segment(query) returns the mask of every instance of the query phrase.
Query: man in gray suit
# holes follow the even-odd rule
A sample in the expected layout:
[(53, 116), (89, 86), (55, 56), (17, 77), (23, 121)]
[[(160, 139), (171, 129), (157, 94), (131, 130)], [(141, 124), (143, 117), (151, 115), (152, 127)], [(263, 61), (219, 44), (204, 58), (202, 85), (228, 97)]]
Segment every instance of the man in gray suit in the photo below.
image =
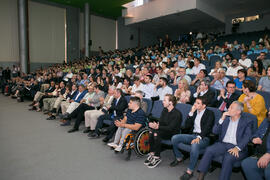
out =
[(87, 99), (85, 103), (81, 103), (66, 119), (76, 118), (76, 120), (73, 128), (68, 131), (68, 133), (71, 133), (79, 130), (79, 126), (80, 124), (84, 119), (84, 112), (88, 110), (100, 109), (100, 98), (104, 98), (105, 94), (101, 89), (102, 87), (99, 85), (94, 85), (94, 91), (95, 93), (93, 97), (88, 99)]

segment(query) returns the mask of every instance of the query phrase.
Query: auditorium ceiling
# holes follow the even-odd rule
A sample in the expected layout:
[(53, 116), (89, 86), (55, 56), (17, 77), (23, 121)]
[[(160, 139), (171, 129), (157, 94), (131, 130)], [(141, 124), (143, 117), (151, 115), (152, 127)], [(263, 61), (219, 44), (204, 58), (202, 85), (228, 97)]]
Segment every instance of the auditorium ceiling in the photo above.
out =
[(108, 17), (115, 18), (121, 16), (121, 10), (123, 9), (122, 5), (130, 2), (134, 0), (48, 0), (48, 1), (66, 5), (68, 5), (76, 7), (83, 8), (85, 3), (88, 2), (90, 6), (90, 10), (95, 13), (101, 15)]

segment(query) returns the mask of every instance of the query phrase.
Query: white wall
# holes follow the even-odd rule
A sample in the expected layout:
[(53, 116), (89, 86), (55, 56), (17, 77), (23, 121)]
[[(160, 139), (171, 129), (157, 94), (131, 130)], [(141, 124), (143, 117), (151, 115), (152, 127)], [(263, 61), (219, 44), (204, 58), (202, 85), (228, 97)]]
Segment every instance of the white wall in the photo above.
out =
[(30, 59), (31, 63), (33, 62), (56, 63), (61, 63), (64, 61), (65, 53), (65, 13), (65, 9), (57, 7), (29, 1), (29, 47)]
[(124, 14), (133, 16), (133, 18), (128, 18), (124, 21), (126, 25), (135, 23), (147, 20), (147, 19), (151, 19), (176, 13), (196, 8), (196, 0), (155, 0), (145, 4), (142, 6), (134, 7), (122, 10)]
[[(237, 32), (239, 33), (248, 32), (256, 31), (260, 31), (265, 29), (265, 27), (269, 27), (267, 28), (270, 29), (270, 14), (264, 14), (262, 18), (256, 21), (246, 22), (240, 23), (240, 24), (239, 28)], [(248, 16), (250, 15), (239, 15), (241, 16), (227, 17), (226, 18), (226, 25), (225, 30), (226, 34), (231, 34), (232, 24), (232, 19), (236, 17), (241, 17)], [(251, 14), (254, 15), (256, 14)]]
[[(101, 46), (104, 51), (114, 50), (116, 47), (116, 22), (115, 20), (101, 17), (100, 16), (90, 15), (90, 38), (92, 41), (92, 46), (90, 47), (91, 51), (98, 51), (98, 47)], [(84, 14), (80, 12), (80, 49), (84, 48)]]
[(19, 62), (19, 50), (18, 41), (19, 43), (18, 34), (18, 23), (17, 4), (17, 0), (1, 0), (0, 3), (0, 62)]

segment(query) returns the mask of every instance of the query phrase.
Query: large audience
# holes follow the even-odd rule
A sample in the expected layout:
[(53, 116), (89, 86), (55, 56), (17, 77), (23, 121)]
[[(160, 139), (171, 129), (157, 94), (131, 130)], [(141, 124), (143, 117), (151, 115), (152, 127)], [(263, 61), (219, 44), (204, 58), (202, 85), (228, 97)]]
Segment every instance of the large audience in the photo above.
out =
[[(38, 111), (48, 115), (47, 120), (60, 119), (60, 126), (72, 126), (68, 133), (78, 132), (82, 121), (85, 127), (83, 131), (91, 139), (100, 138), (102, 134), (107, 134), (102, 140), (117, 153), (122, 150), (126, 135), (132, 132), (136, 132), (146, 126), (150, 129), (149, 134), (150, 151), (144, 163), (148, 168), (154, 168), (161, 162), (162, 140), (171, 140), (175, 159), (169, 166), (175, 167), (185, 159), (183, 153), (179, 150), (178, 145), (182, 144), (191, 146), (189, 164), (185, 172), (179, 178), (185, 180), (192, 178), (201, 151), (205, 150), (202, 159), (198, 165), (199, 179), (203, 179), (208, 170), (213, 158), (219, 155), (223, 155), (222, 168), (219, 179), (230, 179), (234, 162), (242, 161), (242, 168), (247, 179), (270, 179), (270, 113), (266, 106), (266, 97), (262, 96), (260, 92), (270, 93), (270, 38), (266, 35), (257, 40), (250, 40), (249, 44), (239, 44), (237, 40), (205, 48), (207, 43), (212, 41), (208, 38), (195, 38), (190, 41), (171, 41), (167, 35), (164, 39), (160, 38), (158, 44), (144, 48), (138, 48), (102, 52), (97, 56), (62, 64), (56, 64), (47, 68), (37, 70), (29, 74), (22, 73), (16, 65), (11, 68), (0, 68), (1, 89), (2, 93), (21, 102), (29, 98), (31, 102), (29, 111)], [(162, 101), (164, 107), (158, 120), (150, 121), (146, 99), (153, 101)], [(180, 111), (175, 108), (178, 103), (192, 105), (187, 118), (184, 120)], [(243, 112), (253, 114), (257, 119), (257, 132), (253, 132), (253, 121), (243, 116)], [(220, 119), (215, 120), (215, 115), (208, 107), (214, 107), (223, 113)], [(248, 142), (255, 144), (253, 154), (248, 154)], [(218, 140), (211, 142), (211, 133), (219, 136)], [(111, 121), (109, 127), (105, 128), (105, 121)], [(129, 102), (124, 96), (131, 96)]]

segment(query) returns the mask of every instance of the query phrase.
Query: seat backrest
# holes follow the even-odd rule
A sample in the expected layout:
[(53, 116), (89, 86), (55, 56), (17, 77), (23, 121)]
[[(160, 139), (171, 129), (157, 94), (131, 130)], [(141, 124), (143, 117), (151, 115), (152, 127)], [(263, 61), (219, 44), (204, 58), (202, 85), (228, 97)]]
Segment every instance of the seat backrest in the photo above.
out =
[(130, 100), (130, 98), (131, 96), (125, 96), (125, 98), (127, 102), (128, 104)]
[(190, 80), (194, 80), (196, 76), (197, 75), (191, 74), (187, 75), (192, 79)]
[(163, 108), (163, 104), (162, 101), (158, 100), (160, 101), (155, 101), (153, 107), (152, 111), (151, 112), (152, 116), (156, 118), (160, 118)]
[(188, 104), (185, 104), (179, 103), (176, 105), (176, 109), (180, 111), (182, 115), (182, 126), (184, 125), (190, 111), (192, 106)]
[(222, 115), (222, 113), (218, 108), (208, 107), (207, 108), (207, 109), (212, 111), (214, 113), (215, 117), (215, 124), (218, 122)]
[(151, 113), (152, 107), (152, 101), (150, 99), (144, 98), (143, 97), (143, 102), (144, 100), (147, 104), (147, 109), (146, 116), (147, 116)]
[(245, 77), (248, 78), (255, 84), (258, 84), (256, 82), (256, 78), (249, 76)]
[(261, 91), (255, 91), (262, 96), (263, 96), (265, 103), (265, 105), (267, 109), (268, 111), (270, 107), (270, 93), (269, 92)]
[(173, 91), (173, 95), (175, 92), (177, 88), (178, 90), (178, 86), (176, 85), (169, 85), (169, 87), (171, 87)]
[(257, 131), (258, 127), (258, 121), (256, 116), (252, 114), (244, 112), (243, 111), (242, 116), (244, 116), (248, 119), (251, 119), (253, 122), (252, 130), (252, 134), (253, 134)]
[(234, 81), (233, 76), (226, 76), (229, 80), (233, 81), (233, 79)]

